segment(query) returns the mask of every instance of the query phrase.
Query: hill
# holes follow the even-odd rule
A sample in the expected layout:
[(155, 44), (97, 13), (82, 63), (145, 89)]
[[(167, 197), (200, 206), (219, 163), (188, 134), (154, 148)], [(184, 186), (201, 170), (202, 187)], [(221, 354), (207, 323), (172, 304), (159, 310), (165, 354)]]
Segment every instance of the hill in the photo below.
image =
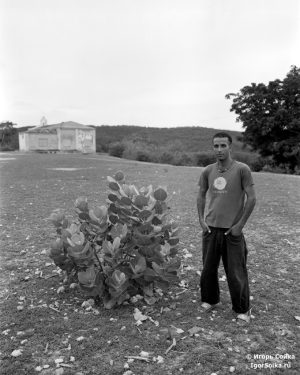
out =
[[(136, 141), (147, 143), (159, 148), (168, 145), (176, 144), (177, 148), (180, 147), (180, 151), (189, 152), (204, 152), (211, 151), (211, 141), (214, 134), (221, 130), (211, 128), (199, 127), (188, 127), (166, 128), (143, 127), (135, 126), (127, 126), (123, 125), (117, 126), (101, 125), (103, 126), (96, 126), (96, 137), (97, 151), (102, 151), (107, 152), (110, 144), (117, 142), (131, 141), (138, 142)], [(237, 141), (241, 133), (236, 131), (225, 131), (233, 137), (233, 147), (236, 152), (249, 152), (249, 150), (244, 148), (242, 142)]]

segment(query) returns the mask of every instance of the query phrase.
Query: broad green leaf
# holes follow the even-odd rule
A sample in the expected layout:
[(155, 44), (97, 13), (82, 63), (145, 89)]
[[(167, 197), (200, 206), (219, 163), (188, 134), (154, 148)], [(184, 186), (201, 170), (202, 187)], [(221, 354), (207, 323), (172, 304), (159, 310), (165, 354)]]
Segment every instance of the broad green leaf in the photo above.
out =
[(144, 197), (146, 196), (141, 195), (137, 195), (134, 200), (134, 203), (137, 207), (142, 208), (145, 206), (147, 206), (148, 202), (148, 198)]
[(156, 287), (161, 289), (164, 290), (168, 289), (170, 285), (170, 284), (167, 280), (161, 279), (157, 279), (159, 280), (155, 280), (154, 283)]
[(151, 236), (147, 235), (140, 234), (137, 232), (135, 232), (133, 237), (137, 245), (142, 246), (151, 245), (152, 243)]
[(120, 189), (120, 187), (118, 183), (116, 182), (110, 182), (109, 184), (109, 188), (114, 191), (119, 191)]
[(171, 247), (169, 243), (165, 243), (164, 245), (161, 245), (161, 254), (164, 256), (168, 256), (170, 253), (170, 249)]
[(130, 198), (133, 196), (133, 193), (129, 185), (124, 184), (122, 185), (122, 189), (121, 193), (122, 192), (124, 196), (126, 196)]
[(108, 182), (112, 182), (116, 183), (116, 182), (115, 178), (111, 177), (112, 176), (107, 176), (107, 180)]
[(109, 210), (110, 214), (112, 211), (112, 213), (117, 214), (119, 210), (117, 206), (116, 207), (115, 203), (111, 203), (109, 206)]
[(121, 241), (120, 237), (116, 237), (113, 242), (113, 245), (112, 246), (114, 251), (118, 250), (120, 246)]
[(152, 216), (154, 214), (149, 210), (141, 210), (143, 211), (139, 212), (138, 217), (142, 220), (146, 220)]
[(123, 181), (125, 178), (125, 177), (122, 171), (118, 171), (114, 176), (115, 180), (119, 182)]
[(167, 264), (166, 265), (166, 272), (177, 272), (179, 269), (181, 265), (181, 262), (179, 258), (175, 259), (173, 259)]
[(170, 246), (174, 246), (178, 244), (179, 242), (179, 238), (176, 238), (172, 237), (174, 238), (170, 238), (169, 237), (168, 242)]
[(158, 266), (155, 262), (152, 262), (152, 266), (154, 271), (158, 274), (161, 275), (164, 273), (162, 268)]
[(62, 252), (63, 250), (63, 241), (61, 239), (57, 239), (53, 241), (52, 241), (50, 245), (51, 249), (51, 253), (53, 254), (57, 253), (58, 254)]
[(59, 226), (65, 218), (65, 213), (59, 210), (54, 210), (50, 215), (49, 219), (55, 226)]
[(81, 211), (83, 212), (87, 212), (88, 210), (88, 205), (87, 198), (85, 197), (80, 197), (76, 199), (75, 203), (75, 207)]
[(117, 224), (113, 226), (110, 232), (110, 234), (114, 240), (117, 237), (124, 238), (127, 234), (127, 226), (128, 225), (124, 224), (125, 225), (118, 223)]
[(159, 201), (165, 201), (167, 197), (167, 193), (163, 188), (159, 188), (155, 190), (153, 194), (154, 198)]
[(70, 257), (70, 258), (74, 260), (78, 266), (86, 266), (92, 263), (94, 255), (89, 242), (87, 242), (85, 246), (83, 246), (77, 245), (73, 247), (68, 247), (67, 252)]
[(116, 224), (118, 221), (118, 216), (116, 215), (111, 214), (109, 217), (109, 221), (113, 224)]
[(82, 220), (86, 221), (90, 219), (90, 217), (88, 213), (84, 212), (80, 212), (78, 215), (78, 217)]
[(111, 193), (109, 195), (108, 193), (108, 198), (111, 202), (115, 202), (120, 198), (116, 195)]
[(129, 186), (132, 193), (132, 194), (136, 196), (137, 195), (139, 195), (139, 193), (136, 187), (135, 188), (135, 184), (134, 186), (133, 184)]
[(143, 234), (151, 234), (153, 231), (153, 226), (149, 223), (144, 223), (146, 224), (141, 224), (138, 228), (139, 232)]
[(123, 197), (120, 199), (120, 203), (124, 204), (126, 206), (130, 206), (132, 203), (131, 199), (127, 197)]
[(84, 271), (79, 271), (78, 273), (78, 277), (79, 283), (83, 284), (85, 286), (92, 286), (95, 284), (96, 276), (95, 268), (94, 267), (90, 267)]
[(71, 235), (72, 235), (79, 231), (79, 225), (75, 224), (77, 223), (72, 223), (69, 228), (65, 229), (71, 233)]
[(154, 216), (152, 220), (152, 224), (156, 226), (162, 224), (162, 221), (156, 216)]
[(72, 235), (70, 240), (76, 245), (83, 245), (84, 241), (85, 243), (85, 238), (83, 233), (81, 231), (80, 233), (76, 233)]
[(104, 277), (103, 276), (99, 270), (96, 274), (95, 282), (92, 286), (88, 286), (85, 284), (80, 284), (81, 289), (82, 289), (87, 296), (96, 297), (98, 296), (101, 297), (105, 291)]
[(115, 287), (117, 287), (117, 288), (126, 282), (126, 275), (122, 272), (118, 270), (115, 270), (112, 275), (112, 277), (111, 277)]
[(158, 226), (160, 225), (156, 226), (154, 224), (153, 229), (153, 230), (155, 234), (163, 232), (162, 231), (162, 226)]
[(113, 247), (111, 243), (112, 242), (110, 242), (106, 240), (105, 240), (102, 245), (102, 250), (103, 248), (104, 253), (113, 254)]
[(106, 216), (108, 211), (106, 206), (103, 205), (99, 207), (96, 207), (93, 211), (96, 217), (101, 220), (102, 219)]
[(135, 264), (130, 263), (130, 265), (134, 274), (139, 274), (145, 271), (147, 267), (146, 263), (146, 259), (142, 256), (139, 256)]

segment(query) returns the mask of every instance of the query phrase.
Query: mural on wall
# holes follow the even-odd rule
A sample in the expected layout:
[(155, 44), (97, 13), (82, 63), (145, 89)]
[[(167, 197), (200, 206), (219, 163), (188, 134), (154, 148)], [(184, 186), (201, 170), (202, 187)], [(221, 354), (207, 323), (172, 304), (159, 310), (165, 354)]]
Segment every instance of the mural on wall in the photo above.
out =
[(89, 151), (93, 149), (93, 132), (91, 131), (84, 130), (78, 129), (77, 138), (80, 149), (84, 151)]

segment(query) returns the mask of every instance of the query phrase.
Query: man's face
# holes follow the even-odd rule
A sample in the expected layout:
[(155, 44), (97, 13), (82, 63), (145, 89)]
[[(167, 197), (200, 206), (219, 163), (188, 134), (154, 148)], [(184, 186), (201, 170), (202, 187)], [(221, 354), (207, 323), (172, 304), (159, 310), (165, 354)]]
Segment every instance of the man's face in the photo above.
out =
[(227, 137), (222, 138), (218, 138), (218, 137), (213, 139), (213, 149), (218, 161), (219, 160), (222, 161), (227, 159), (230, 155), (231, 150), (231, 146)]

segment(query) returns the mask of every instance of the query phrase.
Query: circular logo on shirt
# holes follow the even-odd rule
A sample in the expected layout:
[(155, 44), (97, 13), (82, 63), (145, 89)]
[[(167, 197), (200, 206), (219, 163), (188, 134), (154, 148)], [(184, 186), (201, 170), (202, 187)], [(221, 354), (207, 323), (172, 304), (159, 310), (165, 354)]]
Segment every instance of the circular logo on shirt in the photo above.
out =
[(213, 184), (216, 189), (219, 190), (223, 190), (226, 186), (227, 182), (225, 178), (223, 177), (219, 177), (215, 179)]

